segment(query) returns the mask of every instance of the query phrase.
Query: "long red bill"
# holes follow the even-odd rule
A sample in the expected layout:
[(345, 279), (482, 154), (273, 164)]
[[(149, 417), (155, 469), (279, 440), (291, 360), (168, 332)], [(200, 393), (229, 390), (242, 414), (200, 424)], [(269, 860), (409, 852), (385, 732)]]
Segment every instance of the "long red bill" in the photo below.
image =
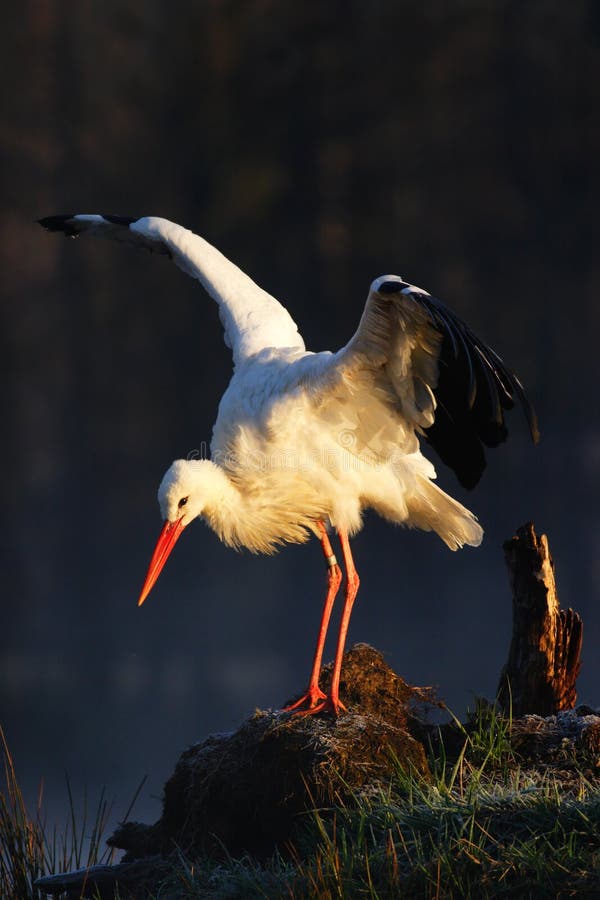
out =
[(138, 606), (141, 606), (147, 597), (159, 576), (165, 563), (182, 531), (184, 526), (181, 518), (174, 522), (166, 521), (165, 522), (157, 542), (151, 559), (146, 577), (138, 602)]

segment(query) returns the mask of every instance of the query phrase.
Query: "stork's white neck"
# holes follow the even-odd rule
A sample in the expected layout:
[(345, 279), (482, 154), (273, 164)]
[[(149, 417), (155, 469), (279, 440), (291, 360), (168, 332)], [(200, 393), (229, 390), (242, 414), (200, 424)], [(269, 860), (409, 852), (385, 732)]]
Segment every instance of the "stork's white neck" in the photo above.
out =
[(225, 544), (236, 547), (245, 546), (256, 550), (253, 533), (256, 528), (260, 529), (260, 514), (256, 502), (235, 484), (223, 468), (210, 460), (176, 460), (165, 473), (158, 492), (158, 497), (163, 518), (171, 522), (181, 519), (186, 526), (197, 517), (203, 518)]
[(244, 547), (256, 553), (272, 553), (284, 542), (304, 542), (314, 532), (314, 521), (323, 516), (322, 499), (306, 492), (298, 496), (297, 486), (291, 499), (278, 481), (272, 484), (268, 473), (260, 473), (261, 490), (257, 490), (256, 470), (250, 469), (241, 481), (232, 478), (224, 468), (209, 460), (176, 460), (166, 473), (159, 489), (159, 501), (163, 518), (173, 522), (181, 518), (185, 526), (197, 517), (202, 517), (224, 543), (235, 548)]
[(201, 515), (209, 525), (225, 543), (231, 546), (239, 546), (239, 541), (233, 538), (238, 522), (244, 519), (247, 500), (222, 467), (208, 460), (204, 460), (194, 464), (197, 468), (197, 478), (198, 490), (203, 499), (203, 506)]

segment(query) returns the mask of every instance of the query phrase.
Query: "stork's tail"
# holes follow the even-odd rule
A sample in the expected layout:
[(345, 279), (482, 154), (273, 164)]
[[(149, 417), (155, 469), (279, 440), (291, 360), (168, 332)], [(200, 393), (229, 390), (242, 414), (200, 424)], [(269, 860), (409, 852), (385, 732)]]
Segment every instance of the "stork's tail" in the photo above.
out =
[(428, 479), (419, 479), (418, 489), (408, 502), (410, 524), (422, 529), (435, 531), (451, 550), (456, 550), (465, 545), (480, 546), (483, 536), (483, 530), (476, 518), (468, 509), (448, 495)]

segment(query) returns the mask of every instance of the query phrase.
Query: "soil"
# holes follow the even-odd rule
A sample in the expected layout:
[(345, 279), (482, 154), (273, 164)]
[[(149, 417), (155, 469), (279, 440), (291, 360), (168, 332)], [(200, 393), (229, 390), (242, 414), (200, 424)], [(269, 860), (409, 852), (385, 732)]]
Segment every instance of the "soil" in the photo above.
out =
[[(443, 745), (443, 753), (450, 765), (464, 750), (465, 734), (479, 726), (475, 721), (435, 726), (428, 723), (428, 713), (435, 707), (443, 707), (430, 688), (412, 687), (390, 669), (379, 652), (364, 644), (356, 644), (345, 656), (340, 694), (349, 711), (337, 718), (329, 714), (305, 716), (270, 710), (257, 711), (235, 731), (212, 735), (184, 751), (164, 789), (162, 817), (153, 825), (131, 822), (121, 825), (107, 843), (126, 852), (120, 864), (41, 878), (36, 884), (46, 893), (66, 892), (69, 897), (95, 896), (112, 897), (118, 884), (121, 896), (140, 898), (156, 892), (170, 867), (169, 858), (181, 852), (193, 859), (207, 853), (214, 858), (234, 858), (247, 853), (257, 860), (268, 858), (275, 851), (297, 858), (302, 851), (303, 835), (316, 808), (323, 810), (384, 789), (405, 769), (429, 778), (425, 747)], [(558, 777), (566, 792), (578, 793), (581, 777), (597, 778), (600, 772), (600, 711), (585, 706), (548, 716), (526, 715), (508, 722), (508, 739), (516, 768), (541, 782), (551, 773)], [(331, 665), (321, 672), (321, 687), (326, 690), (331, 677)]]
[[(364, 644), (357, 644), (345, 655), (340, 692), (349, 711), (337, 718), (329, 714), (305, 716), (276, 711), (257, 711), (234, 732), (213, 735), (183, 752), (169, 781), (165, 785), (162, 817), (153, 827), (127, 823), (110, 838), (109, 844), (127, 850), (126, 861), (148, 855), (169, 853), (175, 844), (187, 854), (233, 854), (247, 852), (258, 858), (271, 855), (276, 848), (283, 852), (300, 836), (310, 810), (342, 803), (367, 786), (386, 786), (400, 767), (427, 775), (426, 753), (421, 742), (423, 710), (436, 701), (429, 689), (411, 687), (392, 671), (379, 652)], [(330, 665), (323, 670), (321, 685), (326, 691), (332, 673)]]

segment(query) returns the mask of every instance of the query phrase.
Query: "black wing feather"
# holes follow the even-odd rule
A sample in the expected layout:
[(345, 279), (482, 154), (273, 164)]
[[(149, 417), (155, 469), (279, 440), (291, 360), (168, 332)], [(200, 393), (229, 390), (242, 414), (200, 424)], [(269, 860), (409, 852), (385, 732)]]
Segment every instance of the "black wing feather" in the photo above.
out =
[(444, 462), (454, 470), (461, 484), (468, 489), (478, 484), (486, 465), (484, 447), (493, 448), (505, 441), (508, 435), (504, 414), (518, 402), (524, 411), (534, 443), (540, 439), (536, 415), (519, 379), (505, 365), (499, 356), (473, 333), (463, 321), (434, 297), (404, 284), (403, 292), (426, 310), (442, 335), (442, 341), (438, 362), (438, 383), (434, 391), (437, 403), (435, 421), (425, 432), (426, 439)]
[(77, 214), (64, 214), (45, 217), (38, 220), (39, 224), (47, 230), (53, 232), (62, 232), (66, 237), (75, 238), (82, 234), (88, 234), (92, 236), (111, 239), (145, 249), (151, 252), (172, 257), (171, 249), (158, 237), (154, 239), (129, 228), (138, 218), (107, 214), (88, 216)]

